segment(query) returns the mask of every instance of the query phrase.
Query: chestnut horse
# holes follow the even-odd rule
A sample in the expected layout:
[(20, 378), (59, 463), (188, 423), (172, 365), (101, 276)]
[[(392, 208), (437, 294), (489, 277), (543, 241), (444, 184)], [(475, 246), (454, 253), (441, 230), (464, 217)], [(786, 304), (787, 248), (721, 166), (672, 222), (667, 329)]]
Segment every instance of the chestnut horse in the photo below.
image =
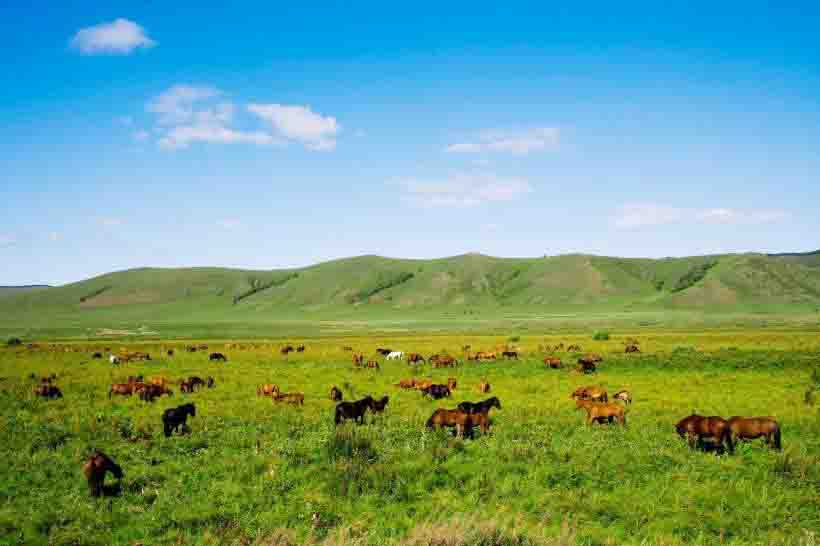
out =
[(87, 462), (83, 465), (82, 469), (88, 483), (90, 495), (94, 497), (100, 496), (103, 491), (103, 487), (105, 475), (109, 471), (119, 480), (123, 477), (123, 473), (120, 467), (111, 459), (103, 453), (97, 450), (92, 454)]
[(771, 417), (758, 417), (746, 418), (738, 416), (732, 416), (728, 421), (733, 439), (736, 443), (739, 440), (751, 440), (759, 438), (764, 438), (764, 442), (774, 449), (778, 450), (782, 449), (781, 440), (781, 430), (777, 421)]
[(717, 416), (704, 416), (693, 414), (676, 423), (676, 431), (681, 438), (686, 438), (690, 447), (694, 448), (697, 445), (703, 445), (703, 439), (709, 439), (714, 441), (718, 448), (722, 448), (724, 444), (730, 453), (734, 453), (734, 445), (732, 437), (731, 428), (729, 422), (722, 418)]
[(587, 424), (591, 425), (594, 423), (618, 423), (622, 425), (626, 425), (625, 412), (624, 408), (620, 405), (612, 403), (604, 403), (594, 402), (590, 400), (576, 399), (576, 409), (585, 409), (587, 413)]

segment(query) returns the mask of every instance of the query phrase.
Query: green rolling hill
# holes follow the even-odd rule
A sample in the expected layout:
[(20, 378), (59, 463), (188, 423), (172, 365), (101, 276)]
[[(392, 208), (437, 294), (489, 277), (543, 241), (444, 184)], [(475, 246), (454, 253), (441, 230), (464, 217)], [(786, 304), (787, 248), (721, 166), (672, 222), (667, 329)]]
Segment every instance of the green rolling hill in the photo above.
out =
[(542, 316), (565, 313), (675, 312), (734, 313), (742, 312), (815, 313), (820, 309), (820, 252), (782, 255), (747, 254), (658, 259), (633, 259), (584, 255), (568, 255), (538, 258), (501, 258), (472, 254), (432, 260), (417, 260), (364, 256), (332, 261), (298, 269), (263, 271), (216, 268), (159, 269), (145, 268), (112, 273), (64, 286), (0, 291), (0, 330), (39, 332), (90, 332), (96, 329), (141, 325), (188, 325), (206, 329), (227, 324), (252, 323), (264, 324), (282, 320), (354, 320), (445, 317)]

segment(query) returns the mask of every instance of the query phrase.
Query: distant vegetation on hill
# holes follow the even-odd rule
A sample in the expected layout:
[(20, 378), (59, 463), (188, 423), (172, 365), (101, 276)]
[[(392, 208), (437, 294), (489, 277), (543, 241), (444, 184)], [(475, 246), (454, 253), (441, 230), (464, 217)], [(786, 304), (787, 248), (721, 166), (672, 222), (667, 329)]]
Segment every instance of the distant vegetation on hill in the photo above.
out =
[(635, 259), (581, 255), (567, 255), (538, 258), (501, 258), (472, 254), (432, 260), (395, 259), (376, 256), (363, 256), (332, 261), (298, 269), (261, 271), (215, 268), (162, 269), (144, 268), (112, 273), (60, 287), (0, 289), (0, 328), (8, 329), (15, 325), (35, 330), (65, 323), (102, 327), (132, 321), (192, 322), (203, 323), (274, 320), (290, 317), (353, 317), (364, 319), (373, 314), (398, 313), (403, 317), (481, 313), (485, 317), (497, 312), (525, 315), (590, 310), (600, 312), (642, 309), (723, 312), (762, 310), (816, 312), (820, 307), (820, 252), (782, 255), (744, 254), (655, 259)]

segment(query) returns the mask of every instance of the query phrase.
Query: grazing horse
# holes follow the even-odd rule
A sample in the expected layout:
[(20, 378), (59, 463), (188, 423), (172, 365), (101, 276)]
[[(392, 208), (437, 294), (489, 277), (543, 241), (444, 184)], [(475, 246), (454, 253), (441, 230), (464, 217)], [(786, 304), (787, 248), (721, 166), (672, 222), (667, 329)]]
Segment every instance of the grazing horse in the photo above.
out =
[(626, 404), (632, 404), (632, 397), (630, 392), (626, 390), (622, 390), (615, 393), (612, 400), (618, 400), (623, 402)]
[(375, 400), (369, 395), (361, 399), (353, 402), (340, 402), (336, 407), (334, 421), (337, 426), (346, 420), (350, 419), (359, 424), (364, 424), (364, 414), (369, 407), (372, 410)]
[(734, 452), (734, 447), (730, 423), (721, 417), (715, 416), (704, 416), (693, 414), (676, 423), (676, 431), (681, 438), (686, 438), (690, 447), (694, 448), (696, 445), (703, 445), (703, 439), (711, 439), (720, 449), (725, 444), (731, 454)]
[(216, 361), (227, 362), (227, 357), (222, 353), (218, 352), (214, 352), (209, 355), (209, 361)]
[(423, 389), (422, 390), (423, 396), (428, 396), (432, 398), (437, 400), (442, 398), (451, 396), (451, 392), (449, 388), (445, 385), (436, 384), (432, 384)]
[(165, 410), (162, 416), (165, 437), (169, 437), (179, 429), (184, 432), (186, 428), (186, 422), (189, 415), (193, 417), (196, 413), (195, 405), (192, 403), (188, 403), (177, 407)]
[(83, 465), (82, 470), (89, 487), (89, 492), (92, 497), (97, 497), (102, 494), (105, 475), (107, 472), (111, 472), (117, 480), (122, 479), (123, 475), (122, 469), (109, 457), (100, 451), (95, 450), (86, 463)]
[(189, 381), (184, 380), (180, 382), (180, 392), (185, 393), (193, 393), (194, 391), (194, 385)]
[(472, 437), (472, 430), (473, 426), (480, 426), (484, 434), (489, 430), (489, 421), (486, 415), (480, 414), (470, 414), (457, 409), (453, 410), (441, 409), (436, 410), (428, 420), (426, 424), (426, 428), (433, 429), (446, 427), (455, 429), (456, 436), (463, 437), (466, 431), (469, 437)]
[(399, 383), (395, 386), (397, 386), (403, 389), (412, 389), (416, 387), (417, 380), (415, 378), (412, 378), (408, 379), (401, 379)]
[(92, 355), (92, 359), (102, 359), (102, 353), (100, 352), (94, 352)]
[(457, 385), (457, 381), (456, 378), (452, 377), (448, 377), (447, 382), (447, 387), (452, 391), (456, 390)]
[(414, 380), (415, 382), (414, 387), (416, 390), (423, 391), (433, 385), (432, 381), (424, 379), (420, 379), (422, 380)]
[(489, 413), (490, 409), (494, 407), (501, 410), (500, 400), (496, 397), (492, 397), (481, 402), (475, 403), (467, 401), (459, 404), (458, 409), (467, 413), (472, 414), (480, 413), (485, 415)]
[(545, 365), (552, 369), (560, 369), (562, 366), (562, 362), (561, 358), (552, 356), (546, 356), (543, 361)]
[(133, 381), (135, 382), (130, 381), (130, 377), (128, 383), (112, 384), (108, 393), (108, 397), (110, 400), (113, 394), (129, 396), (145, 387), (145, 383)]
[(145, 385), (139, 392), (140, 400), (148, 402), (153, 402), (155, 398), (160, 397), (163, 395), (173, 396), (173, 391), (163, 386), (157, 385)]
[(487, 381), (483, 380), (479, 383), (478, 389), (480, 393), (489, 393), (491, 389), (491, 386)]
[(353, 354), (352, 357), (353, 365), (356, 367), (361, 367), (364, 363), (364, 358), (365, 358), (363, 354)]
[(279, 394), (280, 390), (278, 386), (274, 384), (262, 384), (257, 389), (257, 396), (270, 396), (275, 394)]
[(343, 394), (341, 390), (337, 387), (335, 385), (331, 388), (330, 393), (330, 398), (332, 401), (339, 402), (343, 400)]
[(404, 353), (401, 351), (393, 351), (386, 355), (386, 360), (402, 360), (404, 357)]
[[(190, 376), (187, 381), (189, 385), (193, 388), (202, 387), (206, 385), (206, 382), (201, 378), (197, 376)], [(211, 379), (212, 381), (212, 378), (208, 378)]]
[(301, 353), (305, 351), (305, 345), (298, 345), (296, 348), (296, 352)]
[(43, 384), (33, 389), (34, 395), (50, 399), (58, 398), (62, 398), (63, 396), (59, 388), (56, 386), (49, 384)]
[(594, 361), (586, 358), (587, 357), (582, 357), (578, 359), (578, 371), (582, 373), (587, 374), (595, 373), (597, 369)]
[(392, 349), (386, 348), (377, 348), (375, 351), (383, 356), (387, 356), (393, 352)]
[(756, 417), (748, 418), (737, 416), (733, 416), (728, 419), (732, 436), (735, 443), (739, 440), (751, 440), (759, 438), (764, 438), (764, 442), (774, 449), (778, 450), (782, 449), (781, 440), (781, 430), (777, 421), (771, 417)]
[(608, 397), (607, 392), (603, 388), (595, 386), (585, 386), (577, 388), (571, 395), (571, 398), (578, 400), (589, 400), (595, 402), (608, 402)]
[(408, 365), (409, 364), (413, 364), (424, 363), (426, 362), (424, 358), (421, 354), (417, 353), (413, 352), (415, 353), (408, 353), (407, 358)]
[(304, 404), (304, 393), (284, 393), (278, 392), (273, 394), (272, 398), (273, 402), (282, 402), (294, 405), (300, 406)]
[(595, 402), (588, 400), (576, 399), (576, 409), (585, 409), (587, 413), (587, 424), (591, 425), (596, 422), (601, 423), (619, 423), (626, 426), (625, 412), (624, 407), (620, 405), (612, 403), (605, 403)]
[(629, 344), (625, 346), (625, 353), (640, 353), (640, 351), (639, 347), (635, 344)]
[(389, 401), (389, 396), (384, 396), (378, 400), (374, 400), (371, 406), (371, 411), (375, 414), (382, 414), (384, 411)]
[(285, 346), (280, 349), (280, 352), (282, 355), (286, 355), (295, 350), (294, 349), (292, 345), (288, 345), (286, 346)]
[(374, 360), (369, 360), (365, 365), (366, 368), (380, 370), (380, 366), (378, 362)]
[(511, 350), (505, 350), (503, 351), (502, 352), (502, 357), (508, 359), (513, 359), (517, 360), (519, 355), (517, 351)]

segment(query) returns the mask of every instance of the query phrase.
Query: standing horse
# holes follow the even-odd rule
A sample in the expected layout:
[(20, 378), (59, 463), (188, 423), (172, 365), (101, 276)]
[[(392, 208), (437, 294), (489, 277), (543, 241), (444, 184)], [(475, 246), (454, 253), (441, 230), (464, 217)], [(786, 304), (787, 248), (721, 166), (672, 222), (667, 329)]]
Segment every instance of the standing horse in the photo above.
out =
[(777, 421), (771, 417), (756, 417), (748, 418), (737, 416), (732, 416), (728, 421), (733, 439), (736, 443), (739, 440), (751, 440), (759, 438), (764, 438), (764, 442), (775, 450), (781, 450), (781, 430)]
[(83, 465), (82, 470), (86, 478), (89, 488), (89, 492), (92, 497), (99, 497), (103, 491), (104, 480), (106, 472), (111, 472), (117, 480), (122, 479), (123, 475), (122, 469), (109, 457), (100, 451), (96, 450), (90, 457), (88, 461)]
[(587, 424), (591, 425), (596, 422), (601, 423), (619, 423), (626, 426), (625, 412), (624, 408), (620, 405), (612, 403), (605, 403), (593, 402), (589, 400), (576, 399), (576, 409), (585, 409), (587, 414)]
[(337, 426), (346, 420), (350, 419), (359, 424), (364, 424), (364, 414), (368, 408), (372, 409), (374, 402), (372, 396), (368, 395), (362, 399), (352, 402), (342, 402), (338, 404), (335, 409), (335, 414), (334, 421)]
[(494, 408), (501, 409), (500, 400), (496, 397), (492, 397), (481, 402), (475, 403), (467, 401), (462, 402), (458, 405), (458, 409), (470, 414), (476, 414), (480, 413), (485, 415), (489, 413), (490, 409)]
[(184, 432), (186, 428), (187, 416), (196, 416), (196, 410), (193, 403), (188, 403), (177, 407), (168, 409), (163, 413), (162, 418), (165, 436), (169, 437), (180, 428)]
[(734, 447), (731, 430), (729, 422), (722, 418), (717, 416), (709, 416), (707, 417), (693, 414), (676, 423), (676, 431), (681, 438), (686, 438), (690, 447), (693, 448), (697, 445), (702, 446), (704, 439), (711, 439), (719, 449), (725, 444), (730, 454), (734, 452)]

